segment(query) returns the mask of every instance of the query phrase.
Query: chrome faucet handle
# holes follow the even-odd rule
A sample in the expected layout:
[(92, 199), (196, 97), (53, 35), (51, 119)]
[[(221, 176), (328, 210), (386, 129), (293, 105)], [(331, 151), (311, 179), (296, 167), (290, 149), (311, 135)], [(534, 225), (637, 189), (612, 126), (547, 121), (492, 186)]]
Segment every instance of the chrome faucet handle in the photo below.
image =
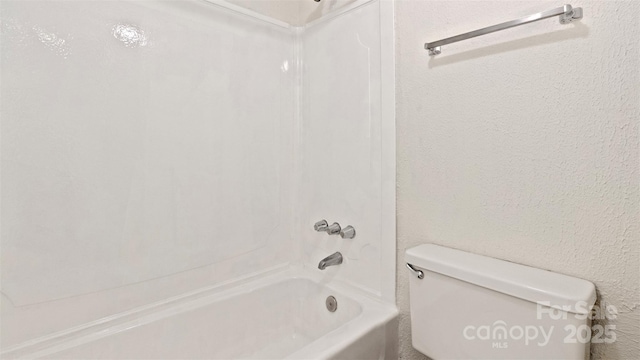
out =
[(314, 230), (318, 232), (323, 231), (327, 231), (328, 225), (327, 221), (323, 219), (319, 221), (314, 224)]
[(336, 222), (333, 223), (333, 224), (327, 227), (325, 231), (330, 235), (332, 235), (339, 234), (341, 230), (341, 226)]
[(343, 228), (340, 232), (340, 236), (344, 239), (353, 239), (356, 235), (356, 233), (355, 228), (354, 228), (350, 225), (346, 226), (348, 227)]

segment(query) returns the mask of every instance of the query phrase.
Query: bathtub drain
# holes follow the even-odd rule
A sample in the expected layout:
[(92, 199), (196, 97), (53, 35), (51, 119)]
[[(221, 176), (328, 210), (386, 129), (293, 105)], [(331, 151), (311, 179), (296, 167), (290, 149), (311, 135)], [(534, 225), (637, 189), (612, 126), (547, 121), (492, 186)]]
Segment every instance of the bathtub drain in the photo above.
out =
[(337, 301), (335, 297), (333, 296), (328, 296), (325, 303), (327, 308), (330, 312), (335, 312), (337, 309)]

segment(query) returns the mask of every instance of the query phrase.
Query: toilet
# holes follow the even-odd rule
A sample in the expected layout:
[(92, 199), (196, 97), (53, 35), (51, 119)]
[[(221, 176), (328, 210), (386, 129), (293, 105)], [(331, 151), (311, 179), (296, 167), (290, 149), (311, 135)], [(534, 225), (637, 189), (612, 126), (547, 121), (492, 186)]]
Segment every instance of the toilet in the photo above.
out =
[(431, 244), (424, 244), (406, 250), (405, 259), (410, 276), (410, 304), (412, 344), (415, 349), (433, 359), (588, 359), (591, 339), (591, 311), (596, 299), (595, 286), (589, 281), (518, 264)]

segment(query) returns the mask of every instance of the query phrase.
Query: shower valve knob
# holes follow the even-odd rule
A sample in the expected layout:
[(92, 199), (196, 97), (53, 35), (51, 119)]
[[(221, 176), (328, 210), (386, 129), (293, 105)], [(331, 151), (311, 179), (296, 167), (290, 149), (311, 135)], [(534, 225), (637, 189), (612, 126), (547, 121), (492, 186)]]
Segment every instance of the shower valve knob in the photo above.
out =
[(314, 230), (319, 232), (322, 231), (327, 231), (328, 225), (327, 221), (325, 220), (320, 220), (314, 224)]
[(341, 232), (341, 228), (339, 224), (336, 222), (334, 222), (334, 223), (326, 228), (326, 232), (330, 235), (338, 234)]
[(341, 230), (340, 232), (340, 236), (344, 239), (352, 239), (355, 237), (356, 233), (355, 228), (354, 228), (350, 225), (348, 225), (348, 226)]

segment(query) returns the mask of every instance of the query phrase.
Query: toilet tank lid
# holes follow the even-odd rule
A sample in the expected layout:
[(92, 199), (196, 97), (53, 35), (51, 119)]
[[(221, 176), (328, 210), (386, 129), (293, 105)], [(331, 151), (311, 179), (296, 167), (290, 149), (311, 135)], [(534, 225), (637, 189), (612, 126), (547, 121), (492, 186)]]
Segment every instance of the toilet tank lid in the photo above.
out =
[(470, 253), (433, 244), (424, 244), (406, 250), (405, 261), (413, 266), (461, 280), (469, 283), (526, 300), (559, 308), (568, 312), (583, 314), (587, 314), (596, 300), (596, 294), (594, 284), (586, 280), (489, 257)]

